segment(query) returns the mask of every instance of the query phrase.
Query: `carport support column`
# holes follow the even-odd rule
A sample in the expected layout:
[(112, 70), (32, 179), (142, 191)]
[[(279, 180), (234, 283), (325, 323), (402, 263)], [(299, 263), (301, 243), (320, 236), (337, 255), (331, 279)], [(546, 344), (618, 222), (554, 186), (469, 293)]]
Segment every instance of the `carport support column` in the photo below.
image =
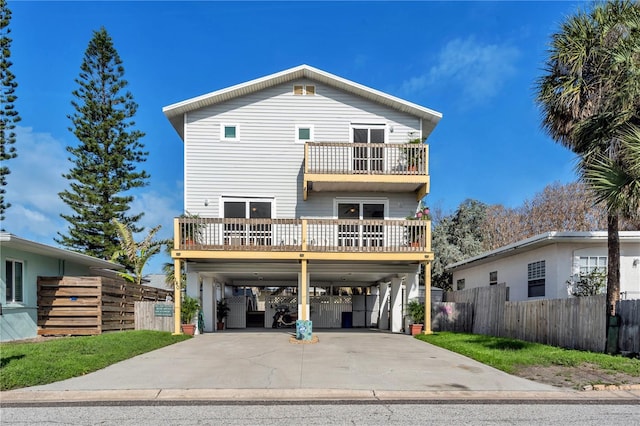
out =
[(390, 314), (391, 318), (391, 332), (401, 332), (402, 328), (403, 319), (401, 290), (402, 278), (395, 277), (391, 279), (391, 310)]
[(388, 308), (389, 304), (389, 286), (388, 282), (384, 282), (380, 284), (379, 291), (379, 307), (380, 311), (379, 316), (379, 330), (389, 330), (389, 312)]
[(174, 331), (173, 335), (181, 334), (181, 272), (181, 260), (176, 258), (174, 261)]
[(186, 276), (187, 274), (186, 294), (191, 297), (198, 299), (200, 298), (199, 289), (199, 274), (196, 272), (187, 272)]
[(298, 319), (305, 320), (310, 320), (309, 309), (308, 287), (309, 280), (309, 276), (307, 271), (308, 261), (306, 260), (301, 260), (301, 271), (299, 277), (299, 292), (298, 297), (299, 313), (300, 315)]
[(424, 299), (425, 309), (424, 334), (432, 334), (431, 325), (431, 262), (424, 262), (423, 266), (425, 277), (424, 276), (425, 288), (425, 301)]
[[(204, 326), (205, 330), (210, 331), (215, 331), (215, 323), (213, 320), (215, 316), (214, 307), (215, 303), (214, 290), (215, 290), (213, 278), (207, 277), (203, 277), (203, 293), (202, 308), (204, 316)], [(199, 330), (201, 334), (204, 331)]]

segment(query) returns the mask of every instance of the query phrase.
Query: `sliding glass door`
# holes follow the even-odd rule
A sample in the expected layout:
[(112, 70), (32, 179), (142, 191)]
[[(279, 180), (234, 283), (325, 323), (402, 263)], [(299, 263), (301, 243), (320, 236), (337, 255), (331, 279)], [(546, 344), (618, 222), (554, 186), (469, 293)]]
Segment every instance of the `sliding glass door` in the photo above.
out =
[(374, 171), (382, 171), (384, 166), (384, 148), (381, 144), (385, 144), (385, 130), (384, 125), (354, 125), (352, 130), (353, 132), (353, 144), (367, 144), (367, 146), (355, 146), (353, 149), (353, 166), (354, 172), (367, 173)]
[[(272, 233), (271, 224), (269, 220), (259, 221), (255, 223), (247, 224), (245, 220), (234, 221), (225, 221), (224, 228), (224, 245), (272, 245)], [(224, 219), (271, 219), (272, 211), (272, 201), (236, 200), (224, 202)]]
[(357, 202), (347, 202), (343, 203), (338, 203), (338, 219), (347, 219), (360, 220), (365, 222), (349, 224), (338, 224), (338, 246), (357, 247), (382, 247), (384, 244), (384, 232), (382, 224), (367, 223), (366, 220), (383, 220), (385, 216), (385, 207), (384, 203)]

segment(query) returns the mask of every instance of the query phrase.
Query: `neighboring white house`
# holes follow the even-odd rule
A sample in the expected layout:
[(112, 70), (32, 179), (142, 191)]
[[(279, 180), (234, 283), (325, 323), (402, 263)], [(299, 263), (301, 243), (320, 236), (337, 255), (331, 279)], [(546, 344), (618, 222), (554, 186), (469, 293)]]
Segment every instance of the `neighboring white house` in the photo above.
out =
[(1, 279), (0, 296), (1, 311), (0, 320), (0, 341), (16, 340), (37, 337), (38, 322), (37, 287), (38, 276), (90, 276), (95, 275), (94, 269), (113, 269), (121, 266), (111, 262), (63, 249), (53, 247), (17, 237), (9, 233), (0, 232), (0, 275)]
[[(331, 295), (331, 287), (366, 287), (377, 302), (361, 301), (366, 312), (377, 309), (362, 325), (374, 323), (383, 328), (399, 331), (404, 327), (403, 307), (409, 297), (417, 297), (417, 273), (421, 264), (428, 266), (433, 257), (429, 221), (406, 221), (406, 216), (415, 214), (418, 203), (429, 192), (428, 145), (408, 141), (427, 139), (441, 118), (442, 114), (306, 65), (300, 66), (168, 106), (162, 109), (184, 143), (184, 209), (198, 218), (176, 218), (174, 261), (187, 264), (187, 294), (202, 299), (206, 331), (214, 328), (215, 302), (224, 293), (224, 287), (297, 287), (297, 306), (301, 319), (312, 319), (315, 327), (339, 327), (342, 312), (354, 312), (354, 324), (358, 324), (351, 300), (328, 296), (309, 296), (311, 287), (323, 287)], [(271, 304), (266, 302), (265, 326), (270, 326)], [(229, 322), (242, 328), (243, 311)]]
[[(452, 286), (454, 290), (482, 287), (500, 283), (507, 283), (510, 301), (520, 301), (544, 298), (549, 299), (566, 298), (570, 296), (567, 281), (588, 273), (597, 268), (606, 272), (608, 256), (607, 241), (607, 232), (551, 232), (535, 236), (447, 266), (446, 269), (453, 274)], [(640, 299), (640, 231), (620, 231), (620, 257), (621, 299)]]

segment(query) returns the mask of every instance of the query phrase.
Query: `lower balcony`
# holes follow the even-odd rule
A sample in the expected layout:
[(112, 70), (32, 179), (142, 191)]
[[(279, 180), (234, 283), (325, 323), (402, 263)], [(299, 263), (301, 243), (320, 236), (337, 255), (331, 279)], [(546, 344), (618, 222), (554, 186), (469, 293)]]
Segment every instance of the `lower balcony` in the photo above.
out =
[(174, 258), (267, 259), (318, 259), (325, 260), (338, 259), (371, 260), (426, 261), (434, 259), (431, 250), (431, 221), (413, 220), (281, 219), (192, 218), (176, 218), (174, 222)]

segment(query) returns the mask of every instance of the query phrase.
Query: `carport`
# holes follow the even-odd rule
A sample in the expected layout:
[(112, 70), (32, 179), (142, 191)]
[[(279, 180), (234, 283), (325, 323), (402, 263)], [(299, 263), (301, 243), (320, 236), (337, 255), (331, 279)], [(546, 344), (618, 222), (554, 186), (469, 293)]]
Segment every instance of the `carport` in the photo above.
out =
[[(401, 332), (407, 327), (404, 311), (404, 307), (409, 299), (418, 297), (418, 264), (357, 262), (340, 262), (320, 261), (308, 262), (306, 277), (306, 292), (304, 288), (300, 262), (251, 262), (245, 261), (227, 262), (209, 261), (187, 262), (187, 294), (202, 301), (205, 333), (215, 331), (216, 302), (224, 297), (231, 309), (227, 321), (227, 329), (242, 329), (247, 327), (247, 318), (257, 319), (256, 313), (247, 316), (247, 292), (243, 290), (236, 291), (238, 295), (234, 296), (232, 289), (246, 289), (257, 288), (265, 291), (271, 288), (292, 288), (291, 294), (280, 294), (266, 295), (263, 300), (258, 302), (258, 312), (264, 312), (262, 319), (263, 328), (270, 328), (277, 307), (285, 306), (300, 316), (304, 313), (312, 320), (314, 329), (326, 329), (364, 327)], [(358, 288), (358, 294), (338, 290)]]

